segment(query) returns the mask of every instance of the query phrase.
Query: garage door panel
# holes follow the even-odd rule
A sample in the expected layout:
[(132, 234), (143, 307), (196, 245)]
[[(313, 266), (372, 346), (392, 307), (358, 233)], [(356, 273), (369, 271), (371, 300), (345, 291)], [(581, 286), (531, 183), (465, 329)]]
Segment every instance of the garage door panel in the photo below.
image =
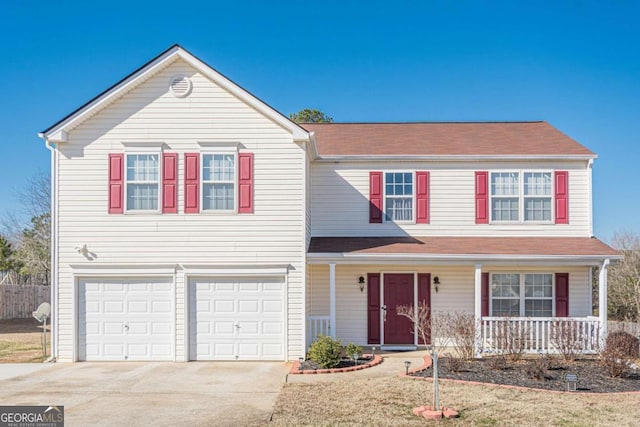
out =
[[(190, 316), (190, 359), (195, 360), (284, 360), (284, 283), (279, 279), (256, 279), (198, 278), (190, 280), (189, 286)], [(202, 327), (202, 323), (208, 323), (212, 326), (207, 330)]]
[(79, 335), (78, 340), (80, 360), (173, 360), (173, 302), (172, 281), (165, 279), (128, 280), (124, 279), (86, 279), (79, 282)]

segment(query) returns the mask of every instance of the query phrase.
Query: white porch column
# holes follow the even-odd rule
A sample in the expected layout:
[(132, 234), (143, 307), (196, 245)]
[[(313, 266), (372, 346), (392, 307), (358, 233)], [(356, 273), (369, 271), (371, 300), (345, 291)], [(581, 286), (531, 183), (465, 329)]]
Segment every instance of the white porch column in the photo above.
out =
[(608, 322), (607, 313), (607, 296), (608, 288), (607, 284), (608, 272), (608, 266), (610, 263), (610, 259), (605, 259), (600, 269), (598, 281), (599, 299), (598, 306), (600, 326), (600, 344), (603, 348), (607, 334), (607, 320)]
[(332, 339), (336, 339), (336, 290), (335, 267), (335, 263), (329, 263), (329, 287), (330, 285), (329, 294), (330, 322), (330, 335)]
[(482, 304), (482, 264), (475, 264), (475, 288), (474, 309), (476, 329), (475, 346), (476, 358), (481, 356), (482, 341), (481, 330)]

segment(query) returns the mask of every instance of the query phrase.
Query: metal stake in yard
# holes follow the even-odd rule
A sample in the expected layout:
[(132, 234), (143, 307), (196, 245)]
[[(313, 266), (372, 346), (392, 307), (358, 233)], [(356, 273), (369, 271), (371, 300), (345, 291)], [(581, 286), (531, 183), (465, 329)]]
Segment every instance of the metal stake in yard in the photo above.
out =
[(46, 345), (47, 341), (46, 336), (46, 330), (47, 320), (50, 315), (51, 309), (49, 303), (44, 302), (38, 306), (38, 309), (32, 313), (33, 317), (40, 322), (43, 323), (42, 349), (43, 351), (43, 361), (45, 361), (47, 354)]
[(438, 375), (438, 355), (434, 345), (432, 348), (433, 377), (434, 397), (434, 410), (438, 410), (440, 407), (440, 398), (439, 394)]

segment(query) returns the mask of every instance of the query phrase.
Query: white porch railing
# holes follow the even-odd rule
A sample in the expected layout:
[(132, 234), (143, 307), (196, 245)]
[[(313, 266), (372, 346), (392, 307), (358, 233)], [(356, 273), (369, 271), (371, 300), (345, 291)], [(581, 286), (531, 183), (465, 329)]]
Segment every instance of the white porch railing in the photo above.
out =
[(307, 319), (307, 348), (312, 344), (319, 335), (325, 335), (329, 336), (331, 333), (330, 316), (308, 316)]
[(576, 318), (555, 318), (551, 317), (541, 318), (517, 317), (483, 317), (480, 322), (480, 334), (481, 352), (488, 354), (503, 353), (515, 347), (525, 353), (560, 353), (560, 346), (571, 346), (576, 353), (590, 354), (599, 352), (602, 331), (599, 319), (594, 317)]

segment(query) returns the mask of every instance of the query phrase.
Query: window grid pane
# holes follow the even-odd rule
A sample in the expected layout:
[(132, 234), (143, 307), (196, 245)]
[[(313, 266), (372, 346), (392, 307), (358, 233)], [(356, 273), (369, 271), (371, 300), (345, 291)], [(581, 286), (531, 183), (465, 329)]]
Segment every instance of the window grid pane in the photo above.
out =
[(497, 172), (491, 174), (491, 178), (492, 196), (519, 196), (519, 172)]
[(205, 154), (202, 161), (203, 165), (202, 169), (203, 185), (203, 210), (233, 210), (235, 207), (235, 156), (232, 154)]
[(551, 198), (530, 198), (526, 197), (524, 203), (524, 217), (525, 221), (551, 221)]
[(524, 196), (552, 196), (551, 187), (552, 181), (550, 172), (524, 172)]
[(385, 217), (387, 221), (411, 221), (413, 218), (413, 173), (407, 172), (390, 172), (385, 174)]
[(127, 210), (158, 210), (159, 180), (159, 154), (129, 154), (126, 156), (127, 162), (126, 178), (127, 182), (127, 194), (126, 196)]

